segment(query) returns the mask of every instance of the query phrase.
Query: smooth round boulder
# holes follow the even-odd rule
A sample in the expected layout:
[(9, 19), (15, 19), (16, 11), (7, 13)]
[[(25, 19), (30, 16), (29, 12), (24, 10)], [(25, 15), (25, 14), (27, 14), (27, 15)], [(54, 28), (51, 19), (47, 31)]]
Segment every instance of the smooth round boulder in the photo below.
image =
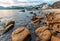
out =
[(51, 37), (51, 34), (49, 30), (45, 30), (45, 31), (39, 34), (38, 36), (44, 41), (49, 41)]
[(49, 31), (47, 26), (43, 26), (35, 30), (36, 33), (38, 37), (39, 36), (40, 39), (42, 39), (42, 41), (47, 41), (51, 38), (51, 34), (50, 31)]
[[(12, 37), (12, 41), (25, 41), (26, 38), (29, 34), (30, 36), (30, 33), (28, 29), (24, 27), (20, 27), (18, 28), (12, 32), (12, 36), (10, 37)], [(27, 40), (28, 40), (28, 39), (27, 38)], [(31, 40), (30, 39), (30, 41), (31, 41)]]
[(50, 28), (46, 26), (42, 26), (38, 28), (35, 30), (36, 31), (34, 32), (38, 34), (44, 32), (46, 30)]
[(57, 36), (52, 36), (51, 39), (51, 41), (60, 41), (60, 38), (56, 37)]

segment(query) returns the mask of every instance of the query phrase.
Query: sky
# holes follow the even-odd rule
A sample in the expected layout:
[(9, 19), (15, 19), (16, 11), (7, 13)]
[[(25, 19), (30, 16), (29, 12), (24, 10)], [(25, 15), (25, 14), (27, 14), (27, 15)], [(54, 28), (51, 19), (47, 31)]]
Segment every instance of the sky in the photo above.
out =
[(27, 6), (40, 4), (44, 2), (48, 3), (52, 3), (60, 0), (0, 0), (0, 6), (6, 6), (4, 7), (11, 6)]

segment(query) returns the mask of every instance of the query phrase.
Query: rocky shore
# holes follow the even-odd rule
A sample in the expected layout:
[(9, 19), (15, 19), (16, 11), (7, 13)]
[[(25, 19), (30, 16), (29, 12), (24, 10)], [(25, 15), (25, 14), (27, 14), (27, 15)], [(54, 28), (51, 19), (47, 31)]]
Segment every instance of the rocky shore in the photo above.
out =
[[(36, 36), (34, 40), (35, 41), (60, 41), (60, 13), (58, 13), (50, 12), (49, 14), (47, 13), (43, 15), (45, 16), (41, 17), (37, 17), (37, 14), (36, 13), (32, 13), (33, 15), (30, 20), (31, 20), (32, 23), (31, 26), (32, 26), (33, 24), (34, 29), (35, 27), (34, 31), (30, 32), (30, 29), (28, 29), (28, 28), (23, 26), (17, 27), (16, 28), (18, 29), (13, 30), (11, 34), (11, 41), (31, 41), (32, 39), (32, 35), (34, 35), (35, 33)], [(1, 35), (5, 34), (6, 33), (10, 30), (14, 28), (15, 24), (15, 21), (9, 21), (2, 27), (4, 28), (0, 30), (2, 31), (0, 34)], [(30, 24), (28, 27), (30, 28), (33, 28), (31, 27), (30, 27)], [(39, 23), (39, 27), (38, 25)], [(43, 21), (44, 20), (46, 21)]]
[(32, 10), (25, 10), (27, 9), (19, 10), (21, 9), (17, 10), (0, 10), (0, 14), (1, 12), (0, 17), (0, 41), (60, 41), (60, 8), (59, 10), (60, 6), (60, 1), (56, 2), (52, 4), (51, 5), (46, 3), (42, 3), (41, 6), (39, 5), (36, 7), (34, 7), (32, 8), (29, 7), (27, 8)]

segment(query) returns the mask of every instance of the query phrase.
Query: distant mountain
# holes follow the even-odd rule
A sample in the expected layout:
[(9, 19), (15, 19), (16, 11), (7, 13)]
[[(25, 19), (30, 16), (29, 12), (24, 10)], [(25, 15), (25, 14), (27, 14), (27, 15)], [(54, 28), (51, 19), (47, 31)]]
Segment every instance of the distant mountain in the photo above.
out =
[[(31, 6), (27, 6), (23, 7), (19, 6), (12, 6), (6, 7), (0, 6), (0, 9), (32, 9), (36, 7), (42, 7), (46, 5), (48, 3), (44, 3), (40, 4)], [(50, 6), (50, 4), (47, 5)]]
[(58, 1), (52, 4), (52, 8), (60, 8), (60, 1)]
[(24, 9), (26, 7), (14, 6), (6, 7), (0, 6), (0, 9)]
[(36, 6), (40, 7), (38, 6), (42, 7), (46, 5), (51, 6), (51, 4), (43, 3)]
[(40, 4), (40, 6), (43, 6), (47, 4), (48, 3), (44, 3)]

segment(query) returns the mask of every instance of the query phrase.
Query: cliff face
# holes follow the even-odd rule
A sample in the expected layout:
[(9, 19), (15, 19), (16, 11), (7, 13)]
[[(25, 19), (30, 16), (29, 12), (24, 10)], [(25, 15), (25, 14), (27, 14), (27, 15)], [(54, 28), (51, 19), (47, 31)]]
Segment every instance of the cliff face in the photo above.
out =
[(52, 8), (60, 8), (60, 1), (53, 3)]

